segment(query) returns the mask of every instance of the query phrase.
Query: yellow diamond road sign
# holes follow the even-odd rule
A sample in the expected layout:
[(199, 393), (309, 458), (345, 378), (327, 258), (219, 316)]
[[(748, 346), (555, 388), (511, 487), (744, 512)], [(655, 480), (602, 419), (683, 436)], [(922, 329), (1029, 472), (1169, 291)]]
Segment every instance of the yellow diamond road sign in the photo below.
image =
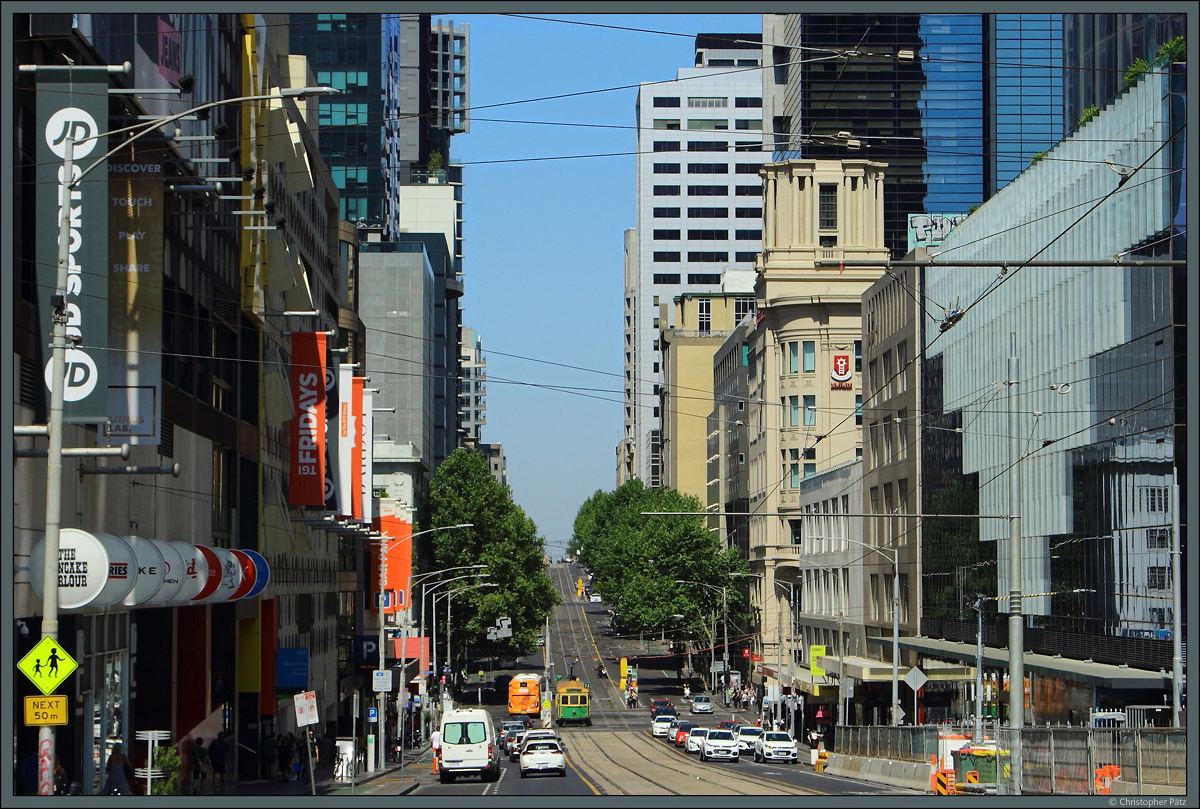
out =
[(78, 667), (76, 662), (53, 638), (45, 637), (17, 663), (18, 667), (44, 695), (49, 695)]

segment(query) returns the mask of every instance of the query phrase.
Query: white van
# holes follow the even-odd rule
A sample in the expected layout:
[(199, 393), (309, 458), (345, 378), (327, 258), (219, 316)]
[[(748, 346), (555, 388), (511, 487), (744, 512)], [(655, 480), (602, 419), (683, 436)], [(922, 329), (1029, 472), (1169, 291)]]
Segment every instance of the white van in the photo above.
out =
[(482, 709), (454, 709), (444, 713), (441, 725), (441, 758), (439, 768), (440, 780), (444, 783), (450, 783), (459, 775), (478, 775), (485, 781), (496, 781), (500, 772), (500, 752), (495, 728), (488, 712)]

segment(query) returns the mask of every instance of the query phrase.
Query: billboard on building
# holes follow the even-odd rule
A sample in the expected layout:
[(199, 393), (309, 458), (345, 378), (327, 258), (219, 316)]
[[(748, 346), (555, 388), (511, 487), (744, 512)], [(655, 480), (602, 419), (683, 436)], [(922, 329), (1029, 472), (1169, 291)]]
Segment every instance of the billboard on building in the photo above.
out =
[(291, 446), (288, 502), (290, 506), (320, 506), (324, 505), (326, 394), (325, 360), (326, 350), (326, 334), (322, 332), (294, 332), (291, 336), (290, 386), (294, 409), (291, 427)]

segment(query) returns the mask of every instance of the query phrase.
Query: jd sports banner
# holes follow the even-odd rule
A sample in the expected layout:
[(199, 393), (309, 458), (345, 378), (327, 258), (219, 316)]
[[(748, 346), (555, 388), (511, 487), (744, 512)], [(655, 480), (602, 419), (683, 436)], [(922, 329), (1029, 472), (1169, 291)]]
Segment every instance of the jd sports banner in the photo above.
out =
[(322, 332), (294, 332), (291, 337), (291, 364), (290, 385), (294, 408), (291, 429), (291, 443), (289, 497), (289, 506), (323, 506), (324, 500), (326, 395), (325, 374), (326, 335)]
[[(99, 70), (69, 72), (67, 82), (39, 77), (37, 88), (37, 271), (41, 335), (48, 347), (57, 282), (59, 224), (65, 212), (69, 216), (68, 271), (63, 304), (70, 342), (65, 354), (64, 421), (76, 423), (106, 423), (108, 414), (107, 364), (108, 318), (107, 226), (108, 178), (103, 165), (92, 171), (62, 200), (59, 181), (64, 168), (65, 140), (69, 134), (77, 142), (73, 150), (74, 178), (107, 150), (107, 139), (94, 139), (108, 124), (108, 76)], [(49, 390), (50, 349), (46, 348), (45, 382)]]

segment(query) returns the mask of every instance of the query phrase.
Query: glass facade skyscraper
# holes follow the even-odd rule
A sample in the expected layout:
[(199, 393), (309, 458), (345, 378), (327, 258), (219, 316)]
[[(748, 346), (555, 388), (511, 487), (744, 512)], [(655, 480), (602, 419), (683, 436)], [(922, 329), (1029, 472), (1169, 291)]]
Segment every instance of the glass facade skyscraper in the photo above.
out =
[[(768, 102), (775, 160), (789, 157), (870, 159), (887, 163), (884, 204), (886, 244), (894, 257), (901, 257), (915, 244), (910, 236), (910, 217), (918, 217), (912, 228), (927, 226), (936, 215), (965, 216), (1024, 169), (1036, 153), (1047, 150), (1062, 137), (1062, 14), (796, 14), (798, 25), (782, 24), (765, 36), (773, 70), (764, 74), (764, 95), (777, 94), (773, 103)], [(846, 59), (833, 51), (852, 52)]]

